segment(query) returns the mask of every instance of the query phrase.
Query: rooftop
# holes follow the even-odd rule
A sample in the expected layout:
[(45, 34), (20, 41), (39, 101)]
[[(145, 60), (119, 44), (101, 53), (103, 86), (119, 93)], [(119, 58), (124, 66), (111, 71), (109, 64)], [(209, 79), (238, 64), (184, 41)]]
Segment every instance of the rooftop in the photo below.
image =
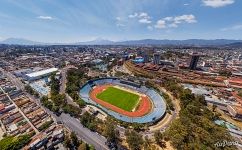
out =
[(238, 106), (231, 106), (237, 113), (238, 114), (242, 114), (242, 107)]
[(29, 77), (36, 77), (47, 74), (57, 71), (58, 71), (58, 68), (50, 68), (48, 69), (39, 71), (28, 74), (25, 74)]

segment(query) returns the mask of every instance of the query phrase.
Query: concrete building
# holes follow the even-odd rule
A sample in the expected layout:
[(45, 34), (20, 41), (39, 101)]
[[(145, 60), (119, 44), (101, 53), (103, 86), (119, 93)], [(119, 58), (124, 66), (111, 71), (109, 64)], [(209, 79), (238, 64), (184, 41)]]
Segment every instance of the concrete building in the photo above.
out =
[(234, 106), (228, 105), (227, 108), (230, 115), (235, 118), (239, 120), (242, 120), (242, 107), (236, 106)]
[(123, 59), (119, 59), (117, 63), (118, 66), (122, 66), (124, 62), (124, 60)]
[(91, 61), (91, 64), (96, 65), (98, 65), (103, 63), (103, 60), (99, 59), (95, 59)]
[(149, 55), (146, 53), (148, 52), (144, 52), (143, 56), (144, 60), (144, 63), (148, 63), (149, 61)]
[(199, 57), (201, 56), (198, 55), (192, 55), (191, 58), (189, 66), (190, 71), (191, 70), (196, 70), (198, 61), (199, 61)]
[(242, 61), (242, 54), (240, 54), (238, 58), (239, 61)]
[(160, 64), (160, 54), (156, 53), (153, 55), (153, 64), (158, 65)]
[(55, 72), (58, 71), (58, 68), (50, 68), (48, 69), (39, 71), (28, 74), (26, 74), (26, 79), (30, 81), (36, 80), (47, 76), (50, 75), (50, 74)]
[(144, 63), (144, 58), (142, 57), (137, 57), (131, 61), (135, 62), (133, 63)]

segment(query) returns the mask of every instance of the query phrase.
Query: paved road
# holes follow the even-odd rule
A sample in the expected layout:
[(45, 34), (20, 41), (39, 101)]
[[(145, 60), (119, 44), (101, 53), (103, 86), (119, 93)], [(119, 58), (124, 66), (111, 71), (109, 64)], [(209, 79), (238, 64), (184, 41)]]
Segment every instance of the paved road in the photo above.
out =
[(25, 88), (24, 84), (12, 74), (8, 72), (4, 72), (4, 73), (11, 82), (16, 85), (19, 89), (24, 90)]
[(108, 150), (108, 147), (105, 145), (106, 139), (103, 137), (94, 132), (92, 132), (88, 129), (83, 127), (79, 121), (79, 120), (76, 119), (72, 117), (71, 118), (68, 114), (64, 114), (64, 113), (57, 119), (61, 119), (61, 120), (67, 127), (73, 131), (82, 139), (88, 143), (94, 145), (97, 150)]
[(95, 133), (84, 127), (83, 126), (78, 119), (72, 117), (68, 114), (62, 113), (59, 117), (57, 116), (47, 109), (46, 108), (47, 113), (49, 113), (56, 121), (60, 121), (61, 122), (68, 128), (72, 131), (76, 133), (77, 136), (89, 144), (91, 144), (98, 150), (108, 150), (108, 147), (104, 144), (106, 143), (106, 139), (103, 137)]
[(64, 94), (65, 92), (67, 80), (66, 78), (66, 74), (69, 68), (70, 70), (71, 68), (78, 69), (74, 66), (70, 65), (65, 67), (60, 70), (61, 74), (61, 83), (60, 90), (60, 94)]
[[(70, 116), (71, 115), (63, 113), (59, 116), (56, 116), (54, 113), (49, 110), (45, 108), (46, 112), (52, 116), (56, 121), (60, 121), (61, 122), (68, 128), (72, 131), (76, 133), (77, 136), (89, 144), (91, 144), (98, 150), (108, 150), (108, 147), (104, 144), (106, 143), (106, 139), (103, 137), (95, 133), (84, 127), (83, 126), (78, 119), (75, 118)], [(29, 97), (33, 99), (40, 105), (40, 101), (31, 95), (26, 93)]]
[(63, 68), (61, 71), (61, 81), (60, 90), (60, 94), (64, 94), (65, 93), (66, 83), (66, 76), (67, 68)]
[[(81, 123), (80, 123), (78, 119), (74, 118), (67, 114), (62, 113), (59, 117), (54, 114), (49, 110), (48, 109), (43, 107), (47, 113), (51, 115), (56, 121), (61, 121), (67, 127), (72, 131), (76, 133), (78, 137), (82, 139), (89, 144), (93, 145), (97, 150), (108, 150), (109, 148), (105, 145), (106, 141), (107, 140), (103, 137), (93, 132), (88, 129), (83, 127)], [(5, 74), (17, 87), (21, 89), (24, 87), (23, 83), (10, 73), (5, 72)], [(35, 100), (36, 103), (40, 105), (40, 100), (29, 94), (25, 92), (23, 93), (25, 94), (32, 99)]]

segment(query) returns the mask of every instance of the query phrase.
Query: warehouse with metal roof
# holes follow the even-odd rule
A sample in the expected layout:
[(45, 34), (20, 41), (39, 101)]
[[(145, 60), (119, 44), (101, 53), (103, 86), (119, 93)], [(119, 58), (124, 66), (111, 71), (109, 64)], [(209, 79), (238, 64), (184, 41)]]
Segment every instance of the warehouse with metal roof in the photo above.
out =
[(27, 80), (31, 81), (35, 80), (48, 76), (52, 73), (58, 71), (58, 68), (51, 68), (47, 69), (31, 73), (27, 74), (26, 75)]

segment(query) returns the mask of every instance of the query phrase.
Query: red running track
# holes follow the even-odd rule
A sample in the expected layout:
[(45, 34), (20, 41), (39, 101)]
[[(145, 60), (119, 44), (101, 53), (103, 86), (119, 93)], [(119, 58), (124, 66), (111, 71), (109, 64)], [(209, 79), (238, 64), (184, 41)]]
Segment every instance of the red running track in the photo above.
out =
[(137, 110), (133, 112), (130, 112), (122, 109), (109, 103), (104, 101), (97, 98), (96, 95), (100, 93), (107, 88), (113, 85), (101, 85), (103, 86), (98, 86), (91, 91), (90, 93), (90, 97), (92, 100), (106, 108), (116, 112), (123, 115), (130, 117), (140, 117), (145, 115), (150, 112), (152, 105), (150, 99), (146, 96), (141, 96), (141, 99)]

